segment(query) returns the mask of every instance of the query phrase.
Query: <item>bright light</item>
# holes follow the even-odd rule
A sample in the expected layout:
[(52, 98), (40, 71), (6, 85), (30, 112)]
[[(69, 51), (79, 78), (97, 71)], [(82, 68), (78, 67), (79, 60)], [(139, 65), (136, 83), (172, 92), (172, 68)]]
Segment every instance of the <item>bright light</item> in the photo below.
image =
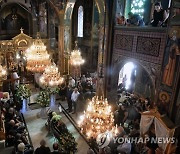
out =
[(144, 5), (146, 0), (132, 0), (131, 7), (131, 12), (134, 13), (138, 13), (143, 19), (144, 9)]
[(20, 59), (20, 57), (18, 53), (16, 56), (16, 59)]
[(122, 83), (122, 80), (125, 76), (126, 74), (125, 88), (128, 89), (129, 89), (129, 88), (131, 84), (131, 78), (132, 72), (135, 67), (135, 64), (134, 66), (133, 62), (129, 62), (125, 64), (121, 70), (120, 73), (121, 74), (119, 82)]

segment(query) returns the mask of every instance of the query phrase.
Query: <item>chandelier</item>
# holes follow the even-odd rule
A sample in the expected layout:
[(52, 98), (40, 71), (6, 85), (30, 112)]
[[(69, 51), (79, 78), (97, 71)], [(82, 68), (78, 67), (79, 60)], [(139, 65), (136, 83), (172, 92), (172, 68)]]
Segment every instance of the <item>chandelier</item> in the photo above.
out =
[(70, 63), (75, 66), (79, 66), (83, 64), (85, 62), (81, 55), (81, 53), (79, 49), (78, 48), (77, 41), (75, 41), (75, 49), (71, 52), (70, 57)]
[(95, 139), (98, 135), (106, 132), (110, 132), (113, 134), (117, 134), (117, 125), (115, 128), (114, 123), (114, 118), (113, 114), (111, 110), (111, 107), (108, 103), (107, 99), (100, 99), (96, 96), (92, 98), (92, 99), (89, 103), (86, 111), (84, 111), (84, 115), (81, 115), (79, 120), (78, 124), (81, 130), (81, 132), (87, 136), (87, 138), (91, 138), (91, 137)]
[(3, 67), (0, 63), (0, 77), (1, 79), (5, 79), (7, 76), (7, 72), (5, 67)]
[(64, 80), (65, 79), (60, 76), (60, 72), (58, 72), (58, 69), (54, 63), (53, 64), (46, 67), (44, 72), (40, 77), (39, 82), (40, 80), (40, 84), (41, 84), (46, 87), (46, 86), (52, 88), (54, 88), (61, 84), (62, 84), (62, 83)]
[(27, 67), (26, 65), (27, 70), (28, 70), (34, 73), (40, 73), (44, 72), (45, 69), (47, 65), (50, 65), (50, 61), (49, 57), (50, 57), (46, 49), (46, 47), (40, 38), (38, 34), (37, 37), (37, 39), (33, 42), (32, 46), (28, 49), (27, 49), (26, 53), (27, 63)]

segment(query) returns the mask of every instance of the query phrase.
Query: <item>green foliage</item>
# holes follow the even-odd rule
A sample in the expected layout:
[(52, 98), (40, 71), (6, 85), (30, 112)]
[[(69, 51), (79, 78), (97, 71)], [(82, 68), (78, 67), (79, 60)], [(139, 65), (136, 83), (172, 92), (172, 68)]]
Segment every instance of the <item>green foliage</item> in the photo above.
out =
[(62, 132), (59, 137), (58, 142), (59, 140), (59, 146), (60, 146), (59, 148), (61, 152), (67, 154), (71, 154), (72, 152), (72, 154), (76, 152), (77, 150), (77, 141), (76, 143), (75, 139), (72, 134), (68, 131), (69, 132)]
[(52, 117), (51, 119), (52, 123), (56, 126), (56, 129), (58, 129), (59, 133), (58, 137), (56, 136), (59, 143), (59, 152), (65, 154), (72, 154), (76, 153), (77, 149), (77, 143), (71, 132), (70, 133), (66, 126), (61, 120), (62, 117), (55, 112), (52, 113)]
[(50, 94), (48, 90), (44, 90), (40, 91), (36, 101), (38, 103), (43, 107), (47, 107), (49, 105), (50, 101)]
[(56, 121), (58, 121), (62, 118), (59, 114), (58, 116), (56, 112), (53, 112), (52, 116), (53, 114), (53, 116), (51, 120)]
[(49, 93), (50, 94), (54, 94), (58, 93), (60, 89), (57, 87), (56, 88), (52, 88), (46, 87), (46, 88)]
[(17, 100), (22, 101), (24, 99), (26, 99), (30, 97), (31, 96), (31, 92), (29, 88), (28, 88), (26, 84), (20, 84), (17, 88), (16, 95), (15, 93)]

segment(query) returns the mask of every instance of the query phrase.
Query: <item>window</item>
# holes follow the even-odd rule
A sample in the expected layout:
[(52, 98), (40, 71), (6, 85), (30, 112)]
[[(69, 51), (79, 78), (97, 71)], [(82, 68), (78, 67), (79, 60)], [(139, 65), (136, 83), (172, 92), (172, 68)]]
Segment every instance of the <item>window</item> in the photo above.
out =
[(144, 9), (145, 1), (147, 0), (132, 0), (131, 7), (131, 12), (134, 14), (139, 14), (142, 18), (144, 15)]
[(83, 37), (83, 7), (81, 6), (79, 6), (78, 11), (78, 30), (77, 37)]

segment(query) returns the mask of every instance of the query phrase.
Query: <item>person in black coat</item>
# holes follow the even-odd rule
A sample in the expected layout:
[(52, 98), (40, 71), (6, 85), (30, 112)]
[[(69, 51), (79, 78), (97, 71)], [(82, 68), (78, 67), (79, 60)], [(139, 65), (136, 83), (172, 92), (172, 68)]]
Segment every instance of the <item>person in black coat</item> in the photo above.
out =
[(46, 147), (46, 143), (45, 140), (41, 140), (40, 144), (40, 148), (39, 146), (35, 151), (35, 154), (50, 154), (50, 148), (48, 147)]
[(162, 9), (161, 3), (160, 2), (156, 2), (155, 5), (153, 16), (153, 21), (152, 19), (151, 25), (154, 27), (161, 27), (167, 25), (167, 20), (169, 16), (169, 15), (168, 11)]
[(71, 87), (68, 87), (67, 89), (66, 98), (67, 96), (68, 109), (69, 112), (72, 112), (72, 103), (71, 96), (73, 91)]

